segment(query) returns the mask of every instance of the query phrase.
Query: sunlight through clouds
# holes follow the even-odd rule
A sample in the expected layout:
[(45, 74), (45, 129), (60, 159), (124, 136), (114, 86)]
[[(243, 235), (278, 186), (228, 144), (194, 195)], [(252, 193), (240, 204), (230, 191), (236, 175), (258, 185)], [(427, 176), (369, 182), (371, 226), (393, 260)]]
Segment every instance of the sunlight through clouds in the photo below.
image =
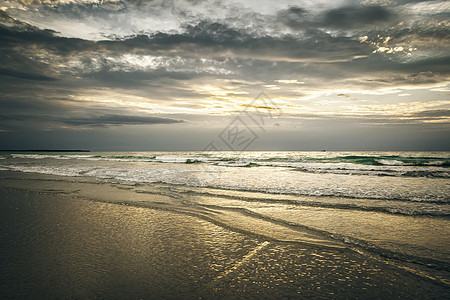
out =
[[(118, 126), (121, 120), (128, 125), (150, 123), (154, 115), (165, 120), (153, 119), (167, 130), (174, 126), (197, 128), (206, 121), (216, 125), (246, 109), (258, 94), (265, 91), (286, 115), (278, 124), (291, 131), (288, 141), (297, 128), (307, 129), (309, 125), (301, 118), (311, 119), (318, 128), (331, 128), (344, 121), (356, 125), (385, 124), (387, 133), (391, 129), (387, 124), (441, 124), (433, 129), (440, 134), (448, 125), (445, 111), (450, 110), (448, 89), (450, 85), (449, 50), (450, 41), (449, 4), (445, 1), (381, 1), (375, 0), (303, 1), (200, 1), (188, 0), (122, 1), (68, 0), (14, 1), (0, 1), (0, 44), (2, 48), (0, 106), (2, 119), (0, 128), (9, 132), (32, 123), (34, 128), (61, 128), (61, 124), (73, 129), (83, 123), (83, 130), (92, 125), (82, 118), (83, 110), (105, 126)], [(60, 115), (66, 115), (64, 122), (58, 121)], [(80, 121), (70, 123), (70, 117)]]

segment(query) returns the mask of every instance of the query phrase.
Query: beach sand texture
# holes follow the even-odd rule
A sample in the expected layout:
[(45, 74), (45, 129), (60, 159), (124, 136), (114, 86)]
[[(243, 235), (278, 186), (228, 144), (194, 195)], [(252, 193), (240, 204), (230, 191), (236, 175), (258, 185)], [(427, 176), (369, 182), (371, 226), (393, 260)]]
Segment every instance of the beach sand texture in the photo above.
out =
[(281, 222), (274, 218), (263, 218), (237, 206), (221, 209), (214, 205), (216, 199), (206, 194), (182, 193), (163, 185), (156, 185), (142, 189), (96, 182), (88, 178), (75, 178), (7, 172), (1, 172), (1, 245), (0, 292), (3, 299), (22, 298), (145, 299), (168, 298), (176, 299), (221, 298), (343, 298), (366, 299), (395, 298), (445, 298), (450, 294), (445, 270), (431, 272), (425, 268), (411, 267), (405, 262), (401, 264), (328, 237), (317, 230)]

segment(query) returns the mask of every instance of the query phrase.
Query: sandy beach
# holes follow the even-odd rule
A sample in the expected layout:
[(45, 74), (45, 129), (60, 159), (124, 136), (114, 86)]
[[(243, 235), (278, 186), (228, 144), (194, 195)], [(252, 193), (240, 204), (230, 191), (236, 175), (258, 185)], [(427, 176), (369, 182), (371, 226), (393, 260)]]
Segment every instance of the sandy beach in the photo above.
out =
[[(310, 231), (245, 216), (237, 210), (219, 214), (213, 210), (195, 208), (175, 193), (139, 193), (127, 187), (96, 182), (88, 178), (80, 179), (2, 171), (0, 184), (1, 204), (1, 266), (0, 271), (2, 299), (23, 298), (74, 298), (127, 299), (182, 298), (186, 299), (211, 298), (343, 298), (366, 299), (397, 298), (445, 298), (450, 291), (444, 277), (434, 277), (429, 273), (410, 269), (358, 250)], [(240, 223), (234, 222), (234, 218), (240, 218)]]

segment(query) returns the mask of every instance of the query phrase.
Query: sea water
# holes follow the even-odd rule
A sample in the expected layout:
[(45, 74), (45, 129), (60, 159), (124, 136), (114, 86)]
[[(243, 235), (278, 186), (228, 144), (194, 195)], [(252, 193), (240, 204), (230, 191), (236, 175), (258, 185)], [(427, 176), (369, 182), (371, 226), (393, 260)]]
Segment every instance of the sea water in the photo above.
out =
[(0, 156), (0, 168), (11, 170), (68, 176), (89, 176), (110, 182), (117, 182), (129, 184), (164, 183), (168, 184), (281, 194), (354, 198), (436, 204), (434, 211), (423, 211), (419, 205), (416, 210), (400, 212), (407, 214), (444, 215), (448, 213), (441, 204), (449, 204), (450, 153), (446, 152), (165, 152), (106, 152), (92, 153), (82, 154), (11, 154), (5, 153)]
[[(184, 203), (193, 207), (224, 212), (236, 209), (247, 212), (254, 218), (315, 231), (332, 240), (397, 261), (415, 264), (438, 270), (450, 271), (450, 185), (449, 178), (450, 152), (91, 152), (87, 153), (3, 153), (0, 157), (0, 170), (56, 175), (69, 178), (90, 178), (104, 183), (128, 186), (138, 193), (145, 193), (150, 187), (158, 185), (161, 191), (184, 199)], [(222, 221), (235, 228), (240, 218), (229, 218)], [(258, 233), (271, 236), (271, 227), (267, 226)]]

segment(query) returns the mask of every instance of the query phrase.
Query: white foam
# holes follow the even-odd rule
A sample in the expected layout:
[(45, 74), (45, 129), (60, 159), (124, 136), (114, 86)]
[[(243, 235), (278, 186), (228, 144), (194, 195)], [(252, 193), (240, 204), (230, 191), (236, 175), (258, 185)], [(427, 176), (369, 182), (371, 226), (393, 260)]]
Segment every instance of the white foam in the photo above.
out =
[(250, 162), (234, 161), (228, 161), (226, 162), (220, 162), (216, 164), (219, 166), (237, 167), (245, 167), (250, 165), (251, 164)]
[(11, 156), (14, 158), (36, 159), (43, 159), (47, 158), (56, 159), (79, 159), (90, 158), (94, 156), (92, 155), (57, 155), (39, 154), (12, 154)]
[(408, 164), (401, 161), (395, 160), (389, 160), (381, 159), (377, 159), (376, 161), (384, 165), (391, 166), (398, 166), (411, 165), (413, 164)]

